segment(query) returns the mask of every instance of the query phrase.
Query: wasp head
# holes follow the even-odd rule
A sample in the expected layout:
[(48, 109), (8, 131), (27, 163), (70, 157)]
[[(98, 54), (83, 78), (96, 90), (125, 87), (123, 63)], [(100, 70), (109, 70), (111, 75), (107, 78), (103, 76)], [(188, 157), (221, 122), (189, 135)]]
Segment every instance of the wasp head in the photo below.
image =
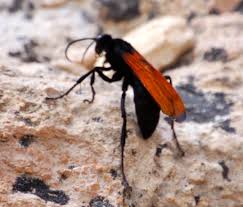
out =
[(96, 39), (96, 45), (95, 50), (97, 54), (101, 54), (104, 50), (106, 52), (109, 48), (111, 44), (112, 40), (112, 37), (111, 36), (107, 34), (102, 34), (104, 35), (99, 35)]

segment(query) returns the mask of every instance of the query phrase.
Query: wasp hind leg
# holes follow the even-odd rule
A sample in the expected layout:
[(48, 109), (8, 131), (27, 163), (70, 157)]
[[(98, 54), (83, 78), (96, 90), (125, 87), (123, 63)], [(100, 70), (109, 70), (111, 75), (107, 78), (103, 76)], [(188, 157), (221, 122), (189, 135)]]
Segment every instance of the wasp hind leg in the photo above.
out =
[[(180, 144), (177, 138), (177, 137), (174, 127), (175, 120), (174, 119), (170, 119), (171, 130), (172, 130), (174, 140), (175, 140), (176, 145), (179, 152), (179, 154), (182, 158), (185, 154), (185, 153)], [(172, 86), (173, 85), (172, 82), (172, 80), (170, 76), (164, 76), (169, 82)]]
[(123, 121), (121, 132), (120, 142), (121, 150), (121, 167), (122, 179), (122, 183), (124, 187), (123, 195), (124, 199), (125, 197), (129, 197), (131, 196), (132, 188), (130, 187), (125, 174), (124, 169), (124, 152), (126, 140), (127, 134), (127, 120), (125, 106), (126, 92), (128, 88), (128, 84), (126, 80), (126, 78), (123, 82), (122, 87), (121, 105), (121, 114)]

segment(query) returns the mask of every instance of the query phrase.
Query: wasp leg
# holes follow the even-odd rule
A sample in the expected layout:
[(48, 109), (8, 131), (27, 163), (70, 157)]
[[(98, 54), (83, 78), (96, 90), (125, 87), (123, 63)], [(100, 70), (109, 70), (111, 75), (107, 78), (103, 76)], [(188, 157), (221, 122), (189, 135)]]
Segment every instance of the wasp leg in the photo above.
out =
[[(177, 148), (181, 157), (185, 155), (185, 153), (180, 144), (177, 138), (177, 137), (174, 127), (174, 121), (175, 123), (174, 119), (170, 119), (170, 123), (173, 135), (173, 137), (176, 143)], [(170, 76), (164, 76), (169, 82), (172, 86), (172, 80)]]
[(94, 88), (93, 85), (95, 81), (95, 73), (92, 73), (90, 81), (91, 90), (92, 92), (92, 96), (91, 100), (86, 99), (82, 101), (85, 102), (86, 102), (90, 104), (93, 103), (94, 99), (95, 99), (95, 95), (96, 93)]
[(126, 80), (126, 78), (123, 82), (122, 87), (121, 105), (121, 114), (123, 121), (121, 132), (120, 142), (121, 148), (121, 165), (122, 181), (123, 179), (122, 183), (124, 187), (124, 189), (123, 196), (126, 197), (130, 197), (130, 196), (132, 189), (129, 185), (129, 184), (126, 177), (124, 170), (124, 152), (126, 140), (127, 134), (127, 122), (125, 106), (126, 92), (128, 88), (128, 84)]
[(177, 138), (176, 131), (175, 133), (174, 125), (175, 121), (172, 119), (170, 125), (171, 123), (172, 134), (173, 132), (173, 137), (176, 143), (177, 148), (179, 152), (179, 154), (182, 158), (185, 154), (185, 153), (180, 144)]
[(69, 88), (66, 92), (59, 96), (55, 97), (46, 97), (47, 100), (55, 100), (63, 98), (65, 96), (66, 96), (79, 84), (90, 75), (94, 73), (96, 69), (94, 67), (94, 69), (90, 71), (84, 75), (79, 78), (73, 86)]
[[(71, 87), (64, 93), (59, 96), (55, 97), (46, 97), (46, 100), (55, 100), (63, 98), (63, 97), (68, 95), (74, 88), (84, 80), (90, 75), (96, 72), (97, 71), (106, 71), (111, 70), (111, 68), (97, 67), (96, 67), (84, 75), (80, 77), (72, 87)], [(92, 84), (92, 79), (91, 82)], [(91, 87), (92, 89), (92, 86)]]

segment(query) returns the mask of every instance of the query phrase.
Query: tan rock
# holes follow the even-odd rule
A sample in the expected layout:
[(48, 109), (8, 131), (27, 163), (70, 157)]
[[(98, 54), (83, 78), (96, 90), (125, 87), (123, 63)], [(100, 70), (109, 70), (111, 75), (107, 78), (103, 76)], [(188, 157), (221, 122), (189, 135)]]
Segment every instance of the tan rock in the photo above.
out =
[(221, 13), (225, 12), (229, 12), (233, 10), (240, 2), (240, 0), (213, 0), (211, 3), (212, 8)]
[(41, 199), (34, 195), (28, 194), (16, 193), (18, 194), (16, 194), (9, 196), (9, 200), (7, 204), (2, 207), (24, 207), (22, 206), (29, 207), (44, 207), (46, 206), (45, 202)]

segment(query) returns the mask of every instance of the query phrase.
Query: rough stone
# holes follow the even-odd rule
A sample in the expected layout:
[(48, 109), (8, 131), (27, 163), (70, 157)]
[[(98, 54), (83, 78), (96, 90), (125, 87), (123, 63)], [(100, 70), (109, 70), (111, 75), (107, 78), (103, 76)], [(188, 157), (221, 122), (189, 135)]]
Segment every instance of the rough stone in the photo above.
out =
[(211, 0), (211, 5), (213, 9), (214, 9), (220, 13), (227, 12), (229, 12), (233, 10), (237, 7), (241, 0), (213, 0), (212, 2)]
[[(44, 100), (48, 96), (56, 96), (70, 87), (78, 77), (73, 74), (73, 66), (78, 74), (78, 66), (69, 65), (65, 70), (52, 64), (64, 58), (64, 49), (67, 43), (67, 37), (77, 38), (96, 35), (97, 27), (81, 20), (79, 8), (75, 2), (51, 9), (35, 6), (32, 19), (26, 19), (21, 8), (9, 14), (7, 1), (0, 15), (1, 28), (0, 33), (1, 52), (0, 59), (0, 206), (7, 207), (34, 207), (59, 207), (63, 205), (47, 200), (37, 195), (33, 186), (26, 192), (13, 191), (17, 178), (24, 176), (33, 181), (40, 181), (46, 192), (52, 191), (63, 192), (70, 198), (64, 206), (71, 207), (90, 206), (123, 206), (120, 166), (120, 148), (119, 144), (121, 123), (120, 105), (121, 83), (108, 84), (97, 78), (95, 84), (96, 98), (93, 104), (82, 103), (84, 99), (91, 98), (89, 80), (84, 81), (81, 87), (74, 90), (68, 97), (55, 101)], [(242, 50), (242, 15), (236, 13), (205, 16), (196, 15), (188, 24), (196, 35), (195, 48), (189, 62), (183, 64), (173, 65), (167, 73), (172, 77), (173, 83), (189, 108), (187, 121), (175, 125), (178, 138), (185, 152), (185, 156), (181, 158), (176, 156), (177, 152), (170, 128), (162, 114), (157, 129), (151, 138), (147, 140), (141, 139), (136, 120), (132, 91), (128, 90), (126, 106), (128, 117), (128, 135), (125, 152), (125, 169), (128, 180), (133, 189), (131, 198), (126, 200), (131, 206), (142, 207), (179, 206), (177, 207), (198, 206), (242, 207), (243, 201), (243, 189), (242, 180), (243, 134), (242, 121), (243, 97), (242, 93), (243, 87), (242, 67), (243, 63)], [(48, 56), (51, 61), (23, 61), (23, 56), (15, 57), (8, 54), (16, 51), (25, 52), (24, 44), (33, 40), (38, 43), (33, 49), (37, 58)], [(223, 48), (227, 53), (227, 60), (207, 61), (202, 57), (212, 48)], [(173, 5), (173, 1), (163, 1), (168, 5)], [(86, 73), (80, 66), (81, 73)], [(189, 2), (182, 0), (184, 5)], [(174, 4), (180, 5), (177, 0)], [(117, 29), (117, 33), (123, 36)]]

